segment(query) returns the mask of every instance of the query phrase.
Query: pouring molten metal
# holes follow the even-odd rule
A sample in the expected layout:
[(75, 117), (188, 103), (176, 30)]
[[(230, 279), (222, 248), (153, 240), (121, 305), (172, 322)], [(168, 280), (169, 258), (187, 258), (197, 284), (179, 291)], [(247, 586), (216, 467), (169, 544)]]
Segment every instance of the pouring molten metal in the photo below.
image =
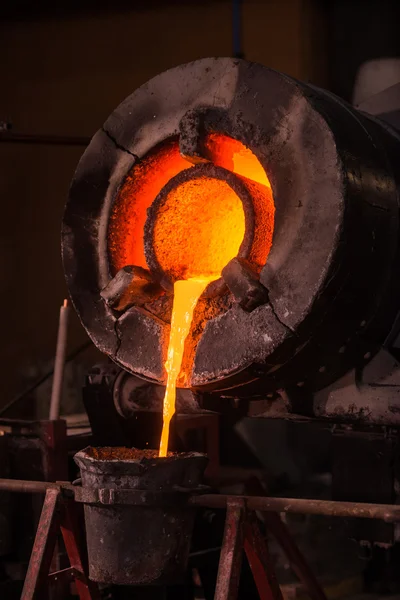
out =
[[(183, 361), (185, 341), (190, 331), (194, 310), (198, 300), (210, 282), (220, 279), (222, 270), (238, 253), (245, 237), (246, 221), (242, 201), (225, 180), (208, 176), (190, 179), (181, 183), (166, 195), (158, 209), (152, 232), (153, 248), (159, 267), (174, 280), (174, 295), (166, 365), (167, 381), (163, 407), (163, 426), (160, 448), (160, 456), (167, 456), (170, 423), (175, 410), (176, 387)], [(217, 150), (220, 164), (232, 166), (243, 175), (253, 176), (268, 184), (268, 179), (257, 159), (249, 150), (233, 140), (223, 137), (220, 141), (214, 134), (209, 142), (214, 151), (214, 157)], [(271, 231), (274, 223), (269, 223)]]

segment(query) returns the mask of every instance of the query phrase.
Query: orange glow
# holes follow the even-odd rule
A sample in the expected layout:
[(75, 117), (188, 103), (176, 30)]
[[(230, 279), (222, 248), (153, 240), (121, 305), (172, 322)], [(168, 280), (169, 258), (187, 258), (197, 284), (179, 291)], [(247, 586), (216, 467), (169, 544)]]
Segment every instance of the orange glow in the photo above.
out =
[[(146, 268), (147, 264), (144, 252), (144, 227), (148, 209), (158, 194), (170, 179), (182, 171), (194, 167), (179, 154), (179, 143), (177, 138), (170, 138), (152, 150), (149, 154), (134, 165), (122, 185), (111, 211), (108, 235), (108, 250), (112, 275), (127, 265), (136, 265)], [(274, 204), (269, 180), (259, 160), (252, 151), (239, 141), (219, 133), (210, 133), (205, 136), (204, 147), (205, 157), (213, 163), (251, 181), (256, 192), (253, 196), (256, 220), (255, 237), (249, 259), (258, 267), (265, 264), (272, 242), (274, 215)]]
[(167, 382), (163, 406), (163, 425), (159, 456), (167, 456), (170, 425), (171, 419), (175, 412), (176, 384), (182, 367), (185, 341), (189, 333), (197, 301), (209, 283), (220, 277), (221, 270), (229, 261), (237, 255), (245, 233), (245, 217), (242, 202), (235, 192), (225, 181), (208, 177), (185, 181), (171, 191), (160, 209), (155, 223), (153, 247), (162, 270), (175, 280), (170, 336), (166, 362)]
[[(199, 299), (210, 282), (219, 278), (222, 268), (238, 253), (246, 232), (245, 217), (242, 202), (228, 183), (222, 180), (204, 176), (183, 182), (168, 194), (156, 217), (153, 232), (153, 249), (160, 267), (175, 282), (170, 334), (166, 364), (167, 382), (163, 413), (163, 429), (160, 447), (160, 456), (167, 456), (170, 423), (175, 410), (176, 385), (188, 385), (196, 347), (208, 319), (214, 318), (225, 311), (229, 303), (222, 298)], [(123, 266), (134, 265), (147, 268), (144, 244), (144, 229), (148, 209), (168, 181), (184, 170), (190, 169), (194, 166), (180, 155), (178, 137), (167, 139), (134, 165), (122, 184), (111, 210), (108, 234), (108, 250), (111, 274), (115, 275)], [(257, 156), (241, 142), (220, 133), (207, 133), (203, 146), (204, 157), (212, 163), (236, 174), (251, 196), (254, 212), (254, 229), (250, 248), (247, 258), (258, 271), (266, 262), (272, 243), (275, 207), (269, 179)], [(164, 309), (152, 304), (150, 309), (156, 316)]]
[[(186, 385), (198, 341), (208, 319), (223, 313), (227, 304), (214, 298), (198, 301), (209, 283), (219, 278), (222, 268), (238, 253), (246, 232), (245, 216), (241, 200), (227, 182), (216, 178), (205, 176), (184, 181), (169, 193), (157, 214), (153, 231), (153, 249), (160, 267), (175, 282), (170, 334), (166, 364), (167, 381), (163, 412), (163, 427), (159, 455), (167, 456), (170, 423), (175, 411), (176, 384)], [(126, 265), (147, 266), (144, 248), (144, 228), (148, 209), (167, 182), (182, 171), (194, 167), (179, 154), (178, 138), (169, 138), (134, 165), (123, 183), (112, 208), (108, 234), (108, 249), (112, 275)], [(269, 179), (259, 160), (252, 151), (239, 141), (222, 134), (210, 133), (205, 136), (203, 148), (205, 158), (215, 165), (235, 173), (251, 195), (254, 212), (254, 228), (248, 259), (259, 271), (265, 263), (272, 243), (274, 223), (274, 203)], [(193, 316), (197, 303), (198, 308)]]
[(147, 210), (166, 183), (179, 172), (193, 166), (180, 156), (177, 139), (172, 139), (157, 147), (141, 161), (134, 165), (124, 182), (113, 207), (110, 219), (108, 235), (108, 247), (113, 276), (126, 265), (134, 265), (147, 268), (146, 258), (144, 252), (144, 238), (143, 234), (144, 226), (147, 216)]
[(184, 351), (184, 343), (189, 332), (193, 316), (193, 312), (199, 298), (209, 283), (214, 277), (212, 276), (208, 278), (201, 278), (176, 281), (174, 285), (174, 298), (169, 342), (167, 358), (165, 365), (167, 373), (167, 382), (163, 406), (163, 426), (159, 454), (160, 457), (166, 457), (168, 450), (169, 433), (171, 420), (175, 412), (176, 388), (176, 384), (181, 368)]
[(159, 265), (173, 280), (212, 276), (218, 278), (224, 266), (237, 255), (245, 234), (245, 217), (242, 202), (235, 192), (225, 181), (209, 177), (202, 177), (181, 183), (169, 193), (157, 216), (154, 228), (153, 246)]
[(260, 162), (253, 152), (243, 144), (237, 140), (222, 134), (212, 133), (206, 137), (205, 146), (208, 156), (214, 164), (269, 188), (271, 188), (269, 180), (265, 171)]

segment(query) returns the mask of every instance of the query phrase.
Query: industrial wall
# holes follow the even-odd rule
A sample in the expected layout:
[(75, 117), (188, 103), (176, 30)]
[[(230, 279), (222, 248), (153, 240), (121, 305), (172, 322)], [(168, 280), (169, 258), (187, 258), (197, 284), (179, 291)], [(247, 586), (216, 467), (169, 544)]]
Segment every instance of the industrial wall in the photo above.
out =
[[(91, 136), (116, 106), (138, 86), (162, 70), (204, 56), (232, 55), (231, 1), (149, 2), (132, 2), (130, 10), (84, 11), (85, 2), (80, 2), (81, 10), (62, 15), (45, 12), (39, 16), (14, 13), (0, 22), (0, 60), (1, 70), (0, 120), (12, 119), (14, 132), (86, 136)], [(66, 294), (60, 260), (60, 223), (70, 181), (83, 148), (0, 143), (0, 187), (2, 214), (0, 225), (0, 289), (2, 324), (2, 343), (0, 347), (1, 389), (0, 407), (50, 366), (55, 345), (58, 308)], [(320, 2), (309, 0), (244, 0), (243, 5), (243, 50), (247, 59), (262, 63), (301, 79), (324, 85), (326, 81), (324, 19)], [(76, 348), (86, 337), (75, 316), (70, 331), (69, 350)], [(96, 359), (93, 354), (85, 358), (87, 364)]]

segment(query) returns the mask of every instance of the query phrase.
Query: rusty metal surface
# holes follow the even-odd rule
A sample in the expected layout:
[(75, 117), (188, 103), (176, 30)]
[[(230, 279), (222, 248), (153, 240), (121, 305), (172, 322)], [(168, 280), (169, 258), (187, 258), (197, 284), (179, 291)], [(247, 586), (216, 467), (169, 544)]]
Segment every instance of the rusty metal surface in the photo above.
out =
[(44, 592), (56, 542), (57, 530), (59, 525), (58, 514), (58, 502), (60, 494), (60, 489), (50, 487), (46, 492), (45, 499), (35, 539), (22, 593), (21, 600), (31, 600), (43, 598)]
[(46, 493), (47, 489), (54, 489), (59, 490), (59, 485), (49, 482), (38, 481), (34, 481), (11, 479), (0, 479), (0, 490), (12, 492), (23, 493)]
[(272, 559), (266, 542), (261, 533), (255, 513), (253, 512), (247, 515), (245, 526), (245, 531), (244, 548), (258, 591), (261, 600), (283, 600), (283, 596), (280, 587), (273, 565)]
[(77, 506), (70, 500), (63, 499), (60, 504), (60, 511), (61, 515), (60, 526), (63, 539), (71, 566), (72, 572), (70, 576), (74, 578), (77, 592), (79, 596), (80, 600), (100, 600), (100, 595), (97, 584), (89, 580), (88, 575), (88, 567), (85, 553), (83, 549), (84, 545), (82, 533), (82, 524), (79, 523), (76, 510)]
[[(255, 496), (238, 496), (222, 494), (203, 494), (191, 496), (188, 501), (192, 506), (200, 506), (212, 508), (225, 508), (230, 500), (244, 501), (248, 509), (263, 511), (321, 515), (337, 517), (343, 517), (381, 519), (387, 522), (400, 522), (400, 505), (364, 503), (308, 499)], [(57, 483), (7, 479), (0, 479), (0, 490), (23, 493), (44, 493), (48, 489), (59, 491), (68, 497), (72, 497), (75, 493), (80, 494), (79, 489), (66, 482)], [(122, 498), (125, 491), (133, 491), (120, 489), (115, 497), (120, 493)], [(109, 489), (107, 494), (111, 494)]]
[[(244, 498), (229, 498), (227, 505), (227, 511), (224, 536), (221, 551), (215, 598), (217, 600), (233, 600), (237, 599), (239, 582), (242, 565), (242, 553), (244, 549), (261, 600), (283, 600), (283, 597), (266, 541), (261, 532), (258, 519), (254, 510), (248, 510), (248, 504)], [(307, 567), (304, 573), (299, 572), (304, 566), (304, 562), (297, 560), (300, 553), (297, 548), (296, 556), (291, 546), (290, 556), (295, 561), (298, 568), (296, 572), (302, 582), (307, 583), (306, 588), (313, 600), (326, 600), (325, 595), (318, 585), (309, 585)], [(274, 534), (278, 533), (278, 542), (281, 543), (282, 531), (275, 528)], [(295, 545), (291, 537), (292, 547)]]
[[(396, 522), (400, 521), (400, 505), (390, 505), (362, 503), (307, 499), (289, 498), (260, 497), (254, 496), (237, 496), (238, 499), (244, 500), (248, 509), (252, 510), (280, 512), (321, 515), (337, 517), (346, 517), (380, 519), (387, 522)], [(194, 506), (205, 506), (213, 508), (224, 508), (232, 497), (228, 495), (208, 494), (191, 498), (190, 501)]]
[(225, 526), (218, 571), (217, 582), (214, 600), (236, 600), (238, 593), (242, 563), (244, 535), (245, 503), (240, 499), (232, 498), (227, 502), (227, 512)]
[[(9, 437), (12, 450), (13, 468), (12, 473), (17, 479), (6, 484), (7, 488), (15, 492), (19, 491), (25, 495), (16, 497), (13, 503), (15, 528), (15, 547), (27, 561), (31, 553), (32, 543), (40, 518), (43, 500), (39, 495), (45, 493), (48, 487), (35, 480), (42, 479), (49, 482), (64, 481), (68, 478), (68, 470), (67, 466), (68, 458), (66, 442), (67, 438), (66, 422), (60, 419), (55, 420), (25, 421), (2, 420), (11, 433)], [(58, 570), (61, 553), (57, 543), (52, 568)], [(31, 499), (26, 497), (27, 492), (37, 494), (35, 498)], [(5, 484), (1, 480), (0, 489)], [(30, 482), (25, 480), (34, 480)]]
[[(70, 500), (64, 500), (61, 487), (53, 484), (45, 484), (47, 488), (45, 498), (25, 579), (21, 600), (40, 600), (45, 597), (47, 587), (53, 583), (61, 583), (75, 580), (76, 587), (80, 600), (98, 600), (100, 596), (96, 584), (90, 582), (86, 574), (87, 570), (83, 557), (80, 532), (76, 517), (76, 505)], [(56, 545), (59, 527), (61, 531), (71, 567), (49, 574)], [(34, 491), (40, 491), (37, 486)]]

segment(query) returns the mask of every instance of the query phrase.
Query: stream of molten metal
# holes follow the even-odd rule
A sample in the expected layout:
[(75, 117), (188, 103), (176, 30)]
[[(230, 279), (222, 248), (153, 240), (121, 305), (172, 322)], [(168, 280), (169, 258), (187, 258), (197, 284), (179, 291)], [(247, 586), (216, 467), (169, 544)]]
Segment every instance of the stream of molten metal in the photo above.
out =
[[(175, 412), (176, 386), (180, 379), (184, 355), (185, 342), (190, 332), (196, 304), (210, 282), (219, 278), (224, 267), (233, 258), (237, 256), (244, 238), (246, 225), (244, 208), (241, 200), (234, 190), (225, 180), (208, 176), (183, 182), (169, 192), (157, 217), (154, 229), (154, 250), (161, 269), (175, 282), (170, 334), (166, 364), (167, 381), (163, 409), (163, 425), (159, 456), (167, 456), (171, 420)], [(270, 183), (262, 165), (251, 150), (238, 141), (223, 135), (211, 133), (206, 140), (207, 156), (219, 167), (234, 172), (247, 181), (252, 181), (252, 201), (255, 214), (254, 237), (250, 258), (256, 266), (264, 264), (272, 243), (274, 216), (274, 205)], [(174, 146), (170, 146), (163, 159), (164, 168), (149, 169), (149, 173), (161, 172), (166, 179), (185, 168), (176, 141)], [(156, 191), (152, 183), (143, 198), (149, 202)], [(147, 204), (139, 215), (144, 224)], [(117, 248), (120, 237), (116, 236), (113, 243)], [(132, 236), (128, 236), (129, 244), (132, 244)], [(138, 185), (143, 183), (139, 176)], [(125, 264), (128, 257), (124, 254)]]
[(213, 276), (192, 278), (185, 280), (179, 280), (174, 283), (174, 296), (169, 343), (168, 347), (167, 360), (165, 364), (167, 375), (167, 382), (163, 407), (163, 426), (159, 454), (160, 457), (166, 457), (168, 450), (169, 433), (171, 420), (175, 412), (176, 396), (176, 382), (180, 372), (183, 358), (185, 341), (190, 329), (194, 310), (198, 300), (210, 282), (217, 279), (218, 275)]

